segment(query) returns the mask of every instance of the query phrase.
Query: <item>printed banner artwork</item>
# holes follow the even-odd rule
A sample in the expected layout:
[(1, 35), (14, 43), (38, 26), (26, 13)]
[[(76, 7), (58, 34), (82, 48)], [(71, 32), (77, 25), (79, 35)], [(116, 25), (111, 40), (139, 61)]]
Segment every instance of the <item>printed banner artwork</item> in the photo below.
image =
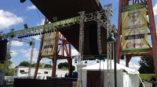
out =
[(54, 51), (54, 47), (56, 40), (56, 32), (52, 32), (50, 33), (44, 34), (43, 39), (43, 43), (41, 51), (41, 57), (52, 58), (53, 56)]
[(61, 26), (65, 24), (74, 23), (79, 21), (80, 19), (80, 17), (78, 16), (76, 17), (75, 17), (63, 20), (51, 23), (50, 24), (46, 24), (34, 27), (26, 29), (19, 30), (12, 32), (8, 33), (8, 36), (10, 36), (18, 34), (23, 34), (29, 32), (36, 31), (34, 32), (45, 29), (45, 30), (49, 31), (47, 30), (52, 30), (54, 27)]
[(122, 48), (123, 54), (135, 54), (144, 53), (149, 51), (148, 40), (147, 22), (146, 9), (147, 8), (143, 8), (143, 5), (141, 5), (141, 7), (136, 5), (136, 6), (129, 7), (128, 9), (125, 8), (122, 14)]

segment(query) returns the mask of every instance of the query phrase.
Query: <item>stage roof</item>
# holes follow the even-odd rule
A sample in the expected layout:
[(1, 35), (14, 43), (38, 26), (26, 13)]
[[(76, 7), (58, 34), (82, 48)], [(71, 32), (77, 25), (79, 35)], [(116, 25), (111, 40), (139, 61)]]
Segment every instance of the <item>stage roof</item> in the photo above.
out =
[(101, 10), (101, 7), (98, 1), (96, 0), (31, 0), (34, 5), (36, 5), (39, 10), (52, 22), (54, 21), (53, 18), (53, 17), (57, 17), (57, 20), (61, 20), (77, 16), (80, 14), (78, 12), (82, 11), (86, 11), (87, 13), (96, 11)]
[[(36, 5), (36, 6), (51, 22), (62, 20), (73, 17), (78, 16), (80, 11), (86, 11), (84, 12), (89, 13), (97, 11), (102, 10), (102, 8), (100, 4), (97, 0), (31, 0), (34, 5)], [(85, 23), (85, 39), (85, 46), (86, 48), (84, 52), (86, 52), (85, 54), (89, 55), (92, 54), (96, 54), (98, 53), (97, 44), (97, 32), (97, 26), (96, 22), (92, 21), (94, 22)], [(78, 24), (67, 27), (63, 29), (65, 30), (61, 31), (60, 31), (75, 48), (78, 49), (79, 45), (79, 24)], [(105, 31), (102, 33), (105, 34)], [(57, 17), (57, 20), (56, 19)]]

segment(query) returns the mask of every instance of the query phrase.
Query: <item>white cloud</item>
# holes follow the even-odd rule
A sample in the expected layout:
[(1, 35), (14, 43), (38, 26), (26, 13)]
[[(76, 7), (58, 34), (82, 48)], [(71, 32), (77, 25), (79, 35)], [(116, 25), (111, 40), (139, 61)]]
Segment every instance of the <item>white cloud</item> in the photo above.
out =
[(30, 10), (36, 10), (37, 9), (35, 5), (30, 5), (32, 6), (27, 6), (27, 8), (25, 9)]
[(41, 35), (38, 35), (33, 37), (35, 40), (40, 40), (41, 39)]
[(12, 41), (11, 44), (13, 46), (23, 46), (25, 44), (22, 42), (16, 41)]
[(45, 19), (42, 19), (37, 25), (37, 26), (42, 25), (44, 25)]
[[(35, 48), (34, 49), (33, 55), (32, 62), (37, 62), (38, 54), (39, 51)], [(27, 49), (29, 50), (25, 50), (28, 52), (24, 53), (24, 57), (28, 59), (28, 61), (30, 61), (31, 51), (33, 49)]]
[(9, 28), (10, 26), (18, 24), (23, 22), (23, 18), (22, 17), (18, 17), (14, 14), (8, 11), (5, 11), (0, 9), (0, 29)]
[(11, 52), (11, 56), (15, 56), (19, 54), (14, 50), (9, 51)]
[(157, 2), (153, 8), (154, 12), (154, 15), (157, 15)]
[(135, 61), (138, 62), (142, 59), (141, 58), (140, 56), (134, 56), (136, 57), (132, 57), (131, 61)]

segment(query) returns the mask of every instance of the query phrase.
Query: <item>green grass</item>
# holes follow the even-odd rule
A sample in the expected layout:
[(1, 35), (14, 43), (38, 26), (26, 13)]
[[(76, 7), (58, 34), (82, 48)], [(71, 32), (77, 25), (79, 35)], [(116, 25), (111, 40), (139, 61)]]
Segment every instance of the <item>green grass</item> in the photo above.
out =
[(151, 77), (156, 75), (154, 74), (140, 74), (140, 76), (142, 80), (146, 80)]

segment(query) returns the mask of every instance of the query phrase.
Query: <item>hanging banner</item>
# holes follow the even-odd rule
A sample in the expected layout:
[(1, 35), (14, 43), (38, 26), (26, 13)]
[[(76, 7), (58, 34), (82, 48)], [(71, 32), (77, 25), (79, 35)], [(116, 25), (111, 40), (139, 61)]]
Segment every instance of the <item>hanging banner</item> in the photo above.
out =
[(80, 19), (80, 17), (76, 16), (78, 17), (75, 17), (63, 20), (55, 22), (48, 24), (38, 26), (26, 29), (19, 30), (12, 32), (8, 33), (8, 36), (10, 36), (18, 34), (22, 34), (31, 32), (35, 31), (33, 32), (45, 29), (45, 31), (51, 30), (55, 28), (53, 27), (61, 26), (67, 24), (78, 22)]
[(44, 34), (43, 39), (43, 43), (41, 51), (41, 57), (52, 58), (53, 56), (54, 51), (54, 47), (56, 40), (56, 32), (52, 32), (50, 33)]
[(145, 5), (141, 4), (140, 5), (136, 4), (137, 5), (130, 6), (123, 9), (122, 16), (122, 48), (123, 54), (134, 54), (145, 53), (149, 51), (148, 40), (147, 22), (147, 18)]

